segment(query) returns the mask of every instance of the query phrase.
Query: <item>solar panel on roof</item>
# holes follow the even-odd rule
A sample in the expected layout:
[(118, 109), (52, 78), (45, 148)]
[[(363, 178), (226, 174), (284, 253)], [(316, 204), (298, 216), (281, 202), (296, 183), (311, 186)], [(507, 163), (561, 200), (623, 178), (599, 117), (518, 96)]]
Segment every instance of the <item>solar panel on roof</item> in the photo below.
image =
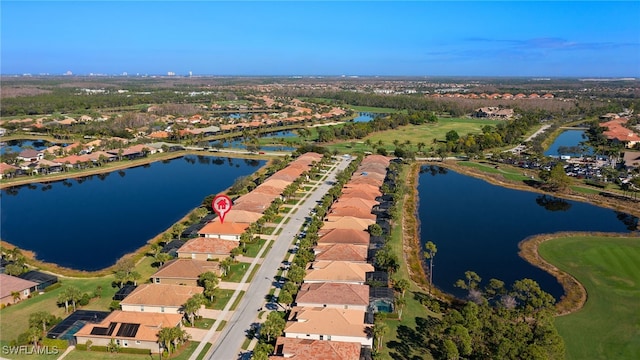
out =
[(130, 337), (132, 338), (136, 336), (140, 324), (125, 323), (121, 323), (120, 327), (117, 332), (116, 336), (121, 337), (119, 336), (126, 337)]

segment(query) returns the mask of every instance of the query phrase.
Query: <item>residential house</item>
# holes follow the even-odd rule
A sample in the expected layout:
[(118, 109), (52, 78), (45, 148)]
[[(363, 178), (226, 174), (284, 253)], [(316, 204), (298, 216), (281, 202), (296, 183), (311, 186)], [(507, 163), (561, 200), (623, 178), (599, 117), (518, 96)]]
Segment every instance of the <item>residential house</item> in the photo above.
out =
[(325, 222), (323, 224), (322, 229), (343, 229), (364, 230), (368, 229), (368, 226), (375, 223), (375, 220), (365, 219), (358, 218), (350, 216), (344, 216), (340, 217), (335, 217), (331, 218), (331, 221)]
[(623, 157), (623, 163), (626, 169), (629, 170), (633, 169), (640, 168), (640, 152), (636, 151), (625, 151)]
[(366, 281), (366, 273), (375, 271), (373, 265), (366, 263), (355, 263), (348, 261), (314, 261), (309, 267), (304, 278), (304, 283), (334, 282), (339, 283), (364, 284)]
[(361, 229), (344, 229), (337, 228), (333, 229), (322, 229), (318, 232), (320, 237), (317, 242), (318, 245), (336, 244), (340, 243), (344, 244), (365, 245), (369, 245), (370, 239), (370, 235), (368, 232)]
[(2, 305), (13, 304), (29, 297), (31, 293), (36, 291), (38, 283), (13, 276), (5, 274), (0, 274), (0, 304)]
[(284, 331), (285, 337), (290, 338), (317, 340), (327, 340), (339, 342), (350, 342), (357, 343), (363, 346), (371, 347), (373, 343), (373, 339), (370, 335), (370, 327), (364, 324), (364, 311), (358, 310), (312, 307), (294, 307), (291, 311), (286, 325)]
[(204, 288), (197, 286), (190, 286), (171, 284), (141, 284), (119, 303), (123, 311), (180, 314), (183, 312), (182, 307), (186, 302), (190, 298), (196, 294), (203, 294)]
[(13, 176), (12, 174), (16, 174), (22, 170), (18, 167), (17, 167), (3, 162), (1, 163), (0, 164), (0, 179), (7, 177), (7, 178)]
[(25, 149), (18, 154), (17, 159), (17, 160), (22, 161), (31, 162), (35, 162), (44, 158), (44, 150)]
[(206, 224), (203, 228), (198, 231), (198, 236), (206, 238), (216, 238), (226, 240), (232, 240), (239, 241), (241, 236), (249, 226), (249, 223), (239, 223), (228, 221), (220, 222), (220, 218), (217, 218), (212, 221)]
[(361, 348), (360, 344), (352, 342), (325, 341), (301, 339), (282, 337), (278, 337), (275, 344), (274, 355), (269, 357), (270, 360), (283, 360), (287, 359), (304, 360), (360, 360)]
[(341, 309), (350, 309), (366, 311), (369, 305), (370, 291), (368, 285), (342, 283), (325, 282), (321, 283), (303, 283), (295, 299), (295, 305), (299, 307), (327, 307)]
[(177, 250), (178, 258), (186, 258), (200, 260), (218, 260), (226, 258), (231, 255), (231, 251), (239, 245), (239, 242), (234, 240), (226, 240), (218, 238), (212, 238), (198, 237), (187, 241), (186, 243)]
[(366, 263), (367, 261), (368, 245), (357, 245), (346, 243), (348, 244), (336, 244), (318, 245), (313, 249), (316, 255), (315, 260), (337, 261), (348, 261), (356, 263)]
[(200, 274), (210, 271), (218, 275), (222, 273), (218, 262), (189, 259), (175, 259), (166, 263), (151, 276), (152, 282), (156, 284), (173, 284), (193, 286), (198, 286), (197, 282)]
[(96, 324), (88, 323), (75, 334), (76, 340), (78, 344), (86, 344), (89, 339), (94, 346), (108, 346), (113, 339), (117, 345), (123, 348), (127, 348), (146, 349), (153, 353), (158, 353), (160, 349), (158, 343), (158, 332), (163, 328), (181, 326), (181, 321), (184, 315), (165, 313), (139, 312), (134, 312), (115, 310), (102, 321)]

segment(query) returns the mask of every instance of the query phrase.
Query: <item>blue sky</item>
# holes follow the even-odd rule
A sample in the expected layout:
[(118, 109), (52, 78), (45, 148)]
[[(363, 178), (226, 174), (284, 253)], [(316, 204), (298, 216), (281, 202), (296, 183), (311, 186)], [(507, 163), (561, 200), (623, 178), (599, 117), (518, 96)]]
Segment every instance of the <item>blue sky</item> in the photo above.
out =
[(75, 74), (166, 74), (169, 70), (181, 75), (192, 71), (194, 75), (363, 75), (450, 76), (590, 76), (615, 77), (640, 76), (640, 1), (606, 2), (452, 1), (446, 2), (426, 1), (396, 2), (374, 1), (283, 1), (233, 2), (211, 1), (181, 2), (159, 1), (126, 1), (42, 2), (1, 0), (0, 73), (5, 74), (39, 73), (60, 74), (70, 70)]

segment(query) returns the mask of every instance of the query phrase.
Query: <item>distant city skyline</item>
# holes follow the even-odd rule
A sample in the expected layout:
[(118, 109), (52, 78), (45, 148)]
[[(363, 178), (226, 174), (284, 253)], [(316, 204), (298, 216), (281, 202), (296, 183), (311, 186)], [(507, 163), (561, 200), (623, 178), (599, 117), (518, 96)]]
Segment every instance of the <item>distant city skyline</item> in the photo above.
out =
[(137, 75), (218, 76), (498, 76), (563, 77), (640, 77), (640, 32), (636, 26), (640, 15), (640, 2), (548, 1), (439, 2), (431, 1), (394, 2), (376, 1), (341, 2), (337, 1), (224, 2), (220, 1), (173, 2), (167, 1), (61, 2), (1, 1), (0, 74)]

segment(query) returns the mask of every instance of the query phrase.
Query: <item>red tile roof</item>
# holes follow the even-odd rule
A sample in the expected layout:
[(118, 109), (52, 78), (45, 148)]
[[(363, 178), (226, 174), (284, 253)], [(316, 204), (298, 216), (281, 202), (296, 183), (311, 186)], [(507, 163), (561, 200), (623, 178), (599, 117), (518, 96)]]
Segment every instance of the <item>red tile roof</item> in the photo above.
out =
[(275, 352), (277, 355), (268, 357), (271, 360), (289, 359), (296, 360), (360, 360), (361, 345), (357, 343), (342, 342), (334, 341), (327, 341), (278, 337), (275, 347)]
[(198, 231), (198, 235), (240, 235), (248, 228), (250, 224), (246, 223), (240, 223), (225, 221), (221, 224), (218, 217), (216, 219), (206, 224), (202, 229)]
[(186, 243), (177, 250), (177, 254), (184, 253), (191, 254), (195, 253), (199, 254), (228, 255), (235, 248), (239, 246), (239, 242), (234, 240), (225, 240), (217, 238), (208, 238), (198, 237), (187, 241)]
[(311, 304), (306, 306), (340, 305), (369, 306), (369, 286), (367, 285), (339, 283), (326, 282), (322, 283), (303, 283), (296, 297), (296, 304)]
[(366, 262), (367, 260), (368, 246), (364, 245), (346, 244), (328, 244), (326, 245), (319, 245), (314, 248), (316, 255), (316, 260), (339, 261)]

